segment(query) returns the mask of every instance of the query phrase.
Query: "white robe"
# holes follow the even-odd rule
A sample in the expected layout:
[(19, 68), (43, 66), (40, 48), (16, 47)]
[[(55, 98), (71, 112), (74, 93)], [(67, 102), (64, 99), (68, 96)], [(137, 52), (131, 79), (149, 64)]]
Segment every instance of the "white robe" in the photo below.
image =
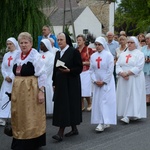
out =
[[(13, 66), (13, 63), (16, 56), (19, 51), (17, 50), (16, 50), (12, 52), (8, 52), (4, 55), (3, 60), (1, 65), (1, 69), (2, 75), (4, 79), (2, 85), (1, 84), (0, 97), (0, 118), (8, 118), (9, 115), (9, 118), (11, 113), (10, 112), (11, 102), (9, 102), (7, 106), (3, 111), (1, 108), (9, 99), (7, 95), (6, 96), (5, 92), (11, 93), (12, 89), (12, 84), (14, 79), (14, 75), (12, 70)], [(5, 79), (8, 75), (12, 80), (12, 82), (10, 83), (5, 80)], [(11, 56), (11, 60), (10, 61), (8, 60)]]
[[(135, 117), (142, 118), (146, 118), (146, 99), (145, 84), (145, 80), (143, 71), (144, 61), (144, 56), (142, 52), (136, 49), (131, 51), (127, 50), (126, 52), (122, 53), (121, 54), (116, 64), (116, 73), (119, 74), (119, 72), (126, 72), (130, 70), (130, 71), (134, 73), (134, 75), (130, 75), (129, 78), (129, 80), (125, 80), (125, 79), (118, 75), (117, 92), (117, 112), (118, 116), (129, 117)], [(130, 54), (131, 56), (127, 62), (127, 58), (126, 56)]]
[(90, 74), (88, 69), (87, 71), (83, 71), (80, 75), (81, 83), (81, 96), (84, 97), (91, 97), (92, 95), (92, 86)]
[[(113, 73), (114, 65), (114, 59), (111, 53), (105, 50), (104, 49), (101, 53), (96, 52), (93, 54), (92, 54), (90, 62), (90, 71), (92, 79), (92, 81), (102, 81), (106, 83), (104, 86), (100, 87), (99, 87), (95, 84), (93, 84), (93, 99), (92, 103), (91, 122), (93, 124), (116, 124), (116, 100), (115, 85)], [(99, 57), (102, 59), (100, 63), (100, 68), (98, 68), (98, 62), (96, 61), (98, 58)]]
[(59, 51), (59, 49), (53, 46), (52, 49), (52, 51), (51, 51), (54, 55), (55, 56), (57, 51)]
[(53, 100), (52, 102), (53, 95), (52, 80), (53, 69), (54, 61), (54, 54), (50, 53), (52, 52), (46, 51), (48, 52), (42, 52), (41, 55), (43, 61), (45, 65), (45, 69), (46, 73), (47, 76), (45, 90), (46, 88), (46, 114), (53, 114)]

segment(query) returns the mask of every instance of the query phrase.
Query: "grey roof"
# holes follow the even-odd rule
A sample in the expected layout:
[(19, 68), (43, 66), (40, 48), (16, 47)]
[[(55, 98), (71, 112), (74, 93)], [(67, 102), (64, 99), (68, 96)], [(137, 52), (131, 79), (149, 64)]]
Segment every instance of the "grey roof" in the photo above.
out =
[[(56, 10), (56, 11), (51, 14), (49, 18), (51, 23), (52, 23), (53, 26), (59, 26), (63, 25), (64, 10), (65, 9), (60, 8)], [(73, 9), (72, 7), (73, 17), (73, 21), (75, 21), (83, 11), (86, 7), (82, 8), (84, 7), (80, 8), (82, 7), (74, 7)], [(64, 12), (66, 13), (65, 18), (65, 24), (66, 24), (70, 25), (71, 23), (71, 13), (69, 8), (68, 11)]]
[[(57, 0), (57, 7), (60, 8), (64, 8), (64, 0)], [(77, 7), (78, 6), (77, 1), (78, 0), (70, 0), (72, 8), (75, 7)], [(69, 0), (66, 0), (66, 8), (70, 8), (70, 5)]]

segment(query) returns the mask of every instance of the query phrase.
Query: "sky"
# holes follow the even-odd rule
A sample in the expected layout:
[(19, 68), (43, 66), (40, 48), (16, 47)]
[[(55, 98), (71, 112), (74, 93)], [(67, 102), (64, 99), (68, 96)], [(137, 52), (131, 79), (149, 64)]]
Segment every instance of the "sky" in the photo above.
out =
[(117, 3), (115, 3), (115, 10), (118, 6), (118, 5), (121, 1), (122, 0), (117, 0)]

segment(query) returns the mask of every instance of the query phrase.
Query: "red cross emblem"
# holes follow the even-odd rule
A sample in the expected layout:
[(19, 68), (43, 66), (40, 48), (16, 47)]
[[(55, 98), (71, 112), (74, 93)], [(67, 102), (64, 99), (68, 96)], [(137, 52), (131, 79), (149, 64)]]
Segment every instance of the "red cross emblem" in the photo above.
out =
[(103, 60), (99, 57), (96, 59), (97, 63), (97, 67), (100, 68), (100, 62)]

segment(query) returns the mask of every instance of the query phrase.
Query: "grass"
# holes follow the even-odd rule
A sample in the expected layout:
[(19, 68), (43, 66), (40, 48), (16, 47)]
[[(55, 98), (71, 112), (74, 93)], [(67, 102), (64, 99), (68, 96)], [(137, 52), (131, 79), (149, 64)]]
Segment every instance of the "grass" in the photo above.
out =
[(2, 83), (3, 82), (3, 78), (1, 72), (0, 75), (0, 88)]
[[(1, 49), (0, 50), (0, 71), (1, 69), (1, 65), (3, 57), (6, 52), (6, 50), (7, 49), (3, 48)], [(1, 72), (0, 73), (0, 88), (2, 83), (3, 82), (3, 78)]]

